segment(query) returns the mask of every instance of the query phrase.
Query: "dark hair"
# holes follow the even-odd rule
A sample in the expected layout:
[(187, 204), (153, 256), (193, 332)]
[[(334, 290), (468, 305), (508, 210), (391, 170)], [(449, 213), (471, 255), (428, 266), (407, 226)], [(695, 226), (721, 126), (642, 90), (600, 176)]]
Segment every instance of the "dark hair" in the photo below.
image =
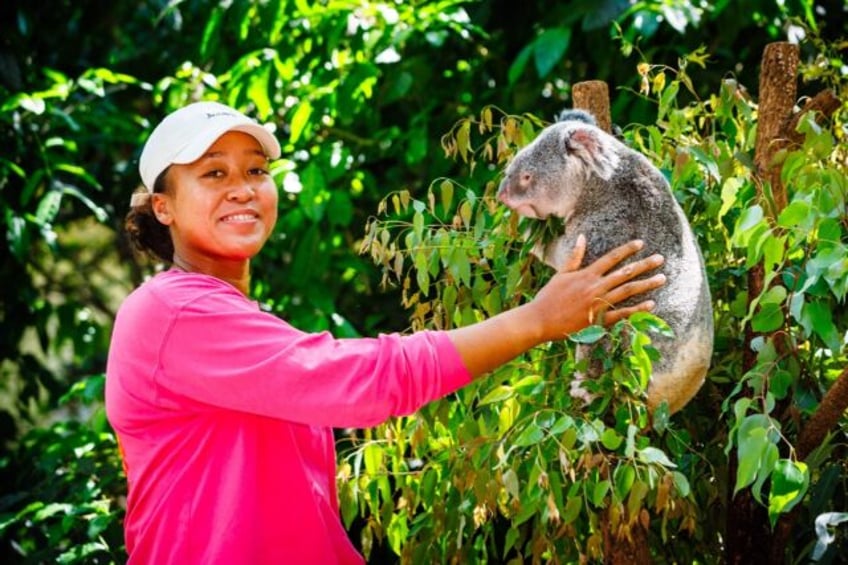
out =
[[(143, 204), (131, 207), (125, 219), (124, 227), (134, 247), (138, 250), (167, 263), (172, 263), (173, 259), (174, 249), (169, 229), (166, 225), (159, 222), (153, 211), (151, 198), (147, 198)], [(168, 169), (166, 169), (155, 179), (153, 193), (164, 193), (168, 191), (167, 175)], [(140, 189), (146, 191), (145, 187)]]

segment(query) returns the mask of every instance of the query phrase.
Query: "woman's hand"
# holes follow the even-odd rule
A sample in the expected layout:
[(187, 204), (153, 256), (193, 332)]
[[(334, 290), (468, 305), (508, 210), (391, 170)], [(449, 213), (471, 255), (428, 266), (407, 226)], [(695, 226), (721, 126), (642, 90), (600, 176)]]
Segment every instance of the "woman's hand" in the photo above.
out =
[(609, 252), (586, 267), (579, 269), (585, 253), (586, 239), (581, 235), (577, 240), (574, 251), (561, 270), (545, 285), (531, 302), (475, 324), (449, 331), (450, 335), (470, 373), (475, 377), (490, 371), (540, 343), (564, 338), (600, 320), (605, 324), (611, 324), (639, 311), (650, 311), (655, 305), (648, 299), (634, 306), (615, 309), (615, 305), (627, 299), (660, 287), (665, 283), (665, 276), (661, 274), (641, 280), (634, 279), (662, 265), (662, 256), (654, 255), (615, 269), (621, 262), (643, 248), (642, 241), (632, 241)]
[(656, 254), (613, 270), (622, 261), (642, 249), (642, 241), (635, 240), (612, 250), (585, 268), (579, 269), (585, 253), (586, 243), (585, 237), (581, 234), (570, 257), (559, 271), (537, 295), (530, 305), (536, 310), (540, 326), (541, 341), (561, 339), (594, 323), (612, 324), (639, 311), (650, 311), (654, 306), (653, 301), (647, 300), (633, 306), (616, 309), (615, 305), (632, 297), (653, 290), (665, 284), (665, 275), (659, 274), (640, 280), (632, 280), (660, 266), (664, 260), (661, 255)]

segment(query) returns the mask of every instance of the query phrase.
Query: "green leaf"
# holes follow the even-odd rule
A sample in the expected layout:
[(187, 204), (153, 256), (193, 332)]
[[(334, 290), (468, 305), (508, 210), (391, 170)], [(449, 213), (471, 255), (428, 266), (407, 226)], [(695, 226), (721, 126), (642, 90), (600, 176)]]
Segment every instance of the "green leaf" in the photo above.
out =
[(34, 514), (33, 519), (34, 522), (41, 522), (59, 513), (66, 514), (72, 511), (74, 507), (70, 504), (64, 503), (53, 503), (47, 504), (47, 505), (40, 509)]
[(617, 450), (625, 439), (613, 428), (607, 428), (601, 435), (601, 442), (604, 447), (612, 451)]
[(221, 6), (217, 6), (213, 10), (206, 23), (203, 33), (200, 46), (200, 56), (203, 60), (209, 57), (216, 47), (218, 42), (220, 26), (225, 11)]
[(260, 68), (253, 71), (250, 76), (250, 80), (248, 90), (248, 96), (251, 101), (256, 107), (257, 113), (261, 116), (269, 116), (273, 110), (273, 104), (268, 94), (272, 88), (270, 84), (271, 76), (271, 64), (256, 62), (263, 65)]
[(771, 420), (765, 414), (753, 414), (745, 418), (740, 425), (737, 434), (737, 447), (738, 467), (734, 495), (755, 481), (760, 473), (770, 473), (772, 469), (761, 469), (763, 459), (768, 455), (767, 450), (771, 443), (768, 433), (772, 425)]
[[(772, 469), (780, 457), (779, 450), (775, 444), (769, 442), (760, 461), (760, 468), (764, 470)], [(752, 494), (758, 503), (763, 504), (761, 492), (763, 487), (771, 474), (766, 472), (761, 472), (754, 483), (751, 487)]]
[(293, 144), (297, 143), (304, 132), (313, 111), (313, 108), (309, 101), (302, 101), (297, 107), (291, 119), (289, 142)]
[(55, 190), (49, 190), (41, 199), (38, 205), (35, 217), (37, 223), (41, 225), (47, 225), (51, 224), (58, 213), (60, 208), (63, 192)]
[(547, 30), (535, 40), (533, 50), (535, 63), (537, 72), (540, 78), (545, 78), (562, 59), (569, 46), (571, 37), (571, 28), (565, 27), (560, 28), (554, 28)]
[[(575, 440), (576, 438), (576, 430), (574, 430), (574, 419), (570, 416), (566, 415), (561, 417), (549, 428), (549, 433), (553, 435), (558, 435), (570, 430), (575, 431)], [(566, 447), (567, 450), (570, 447)]]
[(568, 339), (576, 343), (583, 344), (590, 344), (595, 343), (607, 335), (607, 331), (604, 327), (597, 325), (591, 325), (569, 336)]
[(745, 209), (736, 224), (736, 228), (733, 235), (734, 244), (740, 247), (747, 246), (751, 231), (756, 227), (760, 225), (764, 217), (763, 209), (758, 204), (746, 209)]
[(832, 351), (839, 351), (841, 347), (841, 343), (840, 334), (833, 322), (832, 313), (828, 305), (822, 302), (808, 302), (802, 307), (801, 323), (804, 327), (808, 336), (812, 332), (816, 333)]
[(384, 449), (377, 444), (373, 443), (370, 443), (365, 446), (363, 456), (366, 472), (372, 476), (377, 475), (381, 470), (383, 465)]
[(680, 82), (674, 79), (662, 93), (660, 98), (658, 114), (660, 117), (664, 117), (674, 109), (673, 103), (677, 98), (679, 90)]
[(416, 282), (421, 293), (426, 295), (429, 290), (429, 282), (430, 282), (428, 269), (429, 267), (429, 259), (427, 255), (423, 250), (419, 249), (414, 253), (413, 260), (416, 276)]
[(594, 506), (599, 508), (604, 506), (605, 498), (611, 488), (611, 484), (609, 480), (602, 480), (594, 485), (591, 501)]
[(691, 490), (689, 482), (686, 476), (681, 473), (677, 471), (673, 471), (672, 474), (674, 484), (676, 489), (678, 493), (681, 497), (685, 497), (689, 496)]
[(478, 403), (479, 406), (500, 402), (513, 396), (514, 392), (512, 387), (505, 385), (500, 385), (488, 392)]
[(769, 495), (769, 506), (768, 510), (770, 523), (774, 527), (780, 514), (788, 512), (803, 498), (807, 491), (810, 479), (809, 470), (806, 463), (787, 459), (779, 459), (772, 470), (771, 489)]
[(513, 441), (513, 445), (519, 447), (525, 447), (537, 444), (544, 438), (544, 430), (540, 428), (535, 420), (531, 420)]
[(454, 188), (453, 183), (449, 180), (444, 180), (440, 185), (440, 191), (441, 201), (444, 213), (447, 213), (451, 209), (453, 201)]
[(649, 446), (638, 450), (637, 451), (640, 461), (647, 463), (658, 463), (669, 468), (676, 468), (676, 466), (668, 457), (664, 451), (655, 447)]
[(808, 202), (801, 200), (795, 200), (788, 205), (780, 214), (778, 218), (778, 225), (782, 227), (793, 228), (803, 225), (811, 225), (806, 221), (811, 215), (812, 209)]
[(774, 396), (776, 399), (780, 400), (786, 397), (786, 395), (794, 380), (793, 374), (786, 370), (779, 369), (770, 375), (768, 382), (769, 390)]
[(666, 337), (674, 337), (674, 333), (668, 323), (658, 316), (649, 312), (638, 312), (631, 315), (628, 319), (629, 323), (638, 331), (652, 333)]
[(429, 467), (424, 470), (423, 475), (420, 481), (418, 492), (418, 495), (421, 500), (428, 502), (434, 500), (437, 482), (438, 482), (438, 472)]
[(773, 332), (783, 326), (784, 322), (784, 317), (782, 309), (779, 304), (771, 303), (762, 304), (758, 312), (752, 319), (752, 327), (754, 331), (764, 333)]
[(526, 391), (533, 388), (544, 380), (540, 374), (536, 373), (532, 373), (521, 377), (520, 379), (514, 382), (514, 387), (518, 390)]
[(618, 500), (624, 500), (629, 493), (636, 478), (636, 470), (631, 466), (626, 464), (622, 464), (614, 471), (613, 478), (615, 489), (615, 493)]
[(508, 71), (508, 83), (513, 86), (523, 74), (531, 57), (534, 52), (534, 44), (532, 43), (524, 47), (510, 67)]
[(742, 181), (737, 177), (731, 177), (726, 180), (722, 186), (721, 195), (721, 200), (722, 204), (718, 214), (718, 219), (723, 218), (727, 213), (736, 203), (737, 194), (742, 186)]
[(561, 517), (563, 524), (569, 524), (575, 520), (579, 515), (583, 505), (583, 501), (581, 496), (569, 496), (566, 503), (564, 510)]
[(520, 536), (520, 530), (515, 527), (511, 527), (506, 533), (504, 545), (503, 555), (504, 559), (509, 552), (509, 551), (514, 547)]
[(93, 212), (98, 221), (105, 222), (109, 216), (106, 210), (98, 205), (84, 194), (80, 190), (73, 186), (62, 183), (58, 184), (64, 194), (72, 196), (84, 204), (89, 210)]

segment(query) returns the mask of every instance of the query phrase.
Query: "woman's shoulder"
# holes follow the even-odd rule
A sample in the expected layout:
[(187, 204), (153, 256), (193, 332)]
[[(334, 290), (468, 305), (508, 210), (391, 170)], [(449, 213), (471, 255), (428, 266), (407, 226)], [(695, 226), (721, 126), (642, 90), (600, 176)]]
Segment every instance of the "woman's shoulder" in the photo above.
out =
[(152, 301), (178, 310), (204, 299), (222, 300), (239, 304), (249, 303), (243, 295), (230, 284), (213, 276), (170, 269), (156, 274), (146, 281), (131, 294), (130, 298), (142, 302)]

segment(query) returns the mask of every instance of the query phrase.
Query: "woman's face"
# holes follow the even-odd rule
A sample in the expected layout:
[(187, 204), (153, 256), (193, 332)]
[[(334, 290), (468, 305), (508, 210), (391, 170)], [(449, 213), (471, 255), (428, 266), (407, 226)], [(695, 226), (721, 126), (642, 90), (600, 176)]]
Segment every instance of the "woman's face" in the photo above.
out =
[(184, 165), (172, 164), (167, 173), (167, 192), (156, 195), (153, 205), (157, 218), (169, 227), (174, 246), (174, 263), (183, 263), (211, 273), (229, 263), (235, 264), (244, 263), (258, 253), (272, 232), (277, 216), (277, 191), (268, 169), (268, 160), (258, 141), (250, 135), (242, 132), (233, 131), (223, 134), (197, 161)]

